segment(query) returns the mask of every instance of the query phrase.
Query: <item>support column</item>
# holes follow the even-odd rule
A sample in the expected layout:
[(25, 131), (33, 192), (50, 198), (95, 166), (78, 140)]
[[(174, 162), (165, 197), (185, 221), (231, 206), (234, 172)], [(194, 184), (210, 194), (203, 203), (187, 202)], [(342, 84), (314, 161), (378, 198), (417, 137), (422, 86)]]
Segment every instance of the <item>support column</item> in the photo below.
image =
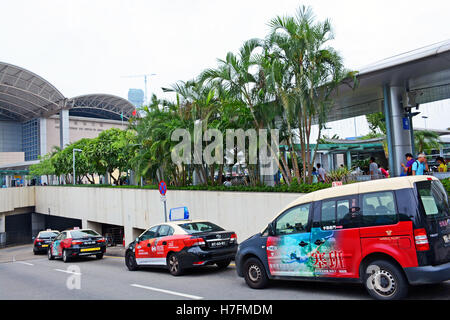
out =
[(5, 244), (6, 246), (6, 236), (5, 223), (6, 215), (4, 214), (0, 214), (0, 247), (3, 247)]
[(40, 125), (40, 155), (43, 156), (46, 154), (47, 154), (47, 125), (46, 118), (41, 118), (39, 119)]
[(405, 161), (404, 156), (407, 153), (412, 153), (411, 136), (409, 128), (404, 128), (403, 122), (403, 118), (407, 117), (404, 109), (401, 103), (402, 96), (405, 90), (401, 87), (390, 87), (390, 114), (391, 134), (393, 162), (393, 166), (389, 168), (394, 171), (394, 176), (400, 176), (401, 170), (402, 170), (401, 163)]
[(347, 167), (350, 171), (351, 169), (351, 152), (349, 151), (346, 152), (347, 160)]
[(60, 148), (63, 149), (70, 143), (69, 128), (69, 110), (63, 108), (60, 112), (60, 119), (59, 117), (60, 123)]
[(6, 232), (5, 229), (5, 223), (6, 215), (4, 214), (0, 214), (0, 233), (5, 232)]
[(101, 223), (94, 222), (84, 219), (82, 219), (82, 228), (85, 229), (91, 229), (99, 233), (100, 234), (102, 234), (102, 227)]

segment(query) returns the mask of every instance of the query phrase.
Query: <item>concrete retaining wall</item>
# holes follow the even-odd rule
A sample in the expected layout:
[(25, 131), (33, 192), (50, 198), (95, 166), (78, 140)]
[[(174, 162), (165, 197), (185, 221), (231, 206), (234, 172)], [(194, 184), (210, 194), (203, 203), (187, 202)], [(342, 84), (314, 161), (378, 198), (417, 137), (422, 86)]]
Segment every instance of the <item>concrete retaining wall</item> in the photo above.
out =
[[(124, 226), (126, 241), (128, 243), (143, 230), (154, 224), (165, 221), (163, 207), (158, 190), (149, 190), (110, 188), (76, 187), (66, 187), (46, 186), (42, 187), (12, 188), (0, 190), (0, 211), (11, 211), (12, 207), (19, 205), (28, 206), (35, 206), (35, 212), (57, 216), (81, 219), (83, 227), (92, 228), (100, 223), (104, 223)], [(167, 212), (172, 208), (183, 206), (188, 207), (191, 219), (203, 219), (211, 221), (227, 229), (235, 231), (241, 241), (264, 228), (272, 218), (291, 202), (298, 198), (302, 194), (282, 193), (230, 192), (200, 191), (178, 191), (170, 190), (167, 194)]]
[(35, 205), (35, 187), (18, 187), (14, 188), (0, 188), (0, 213), (9, 212), (13, 211), (16, 209), (27, 207), (31, 207)]

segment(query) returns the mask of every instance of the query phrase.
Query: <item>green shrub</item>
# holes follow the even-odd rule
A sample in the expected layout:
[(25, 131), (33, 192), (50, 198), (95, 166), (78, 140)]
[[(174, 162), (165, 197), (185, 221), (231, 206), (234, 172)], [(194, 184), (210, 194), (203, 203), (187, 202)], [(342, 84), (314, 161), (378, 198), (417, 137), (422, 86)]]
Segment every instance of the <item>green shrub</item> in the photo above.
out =
[(449, 193), (450, 195), (450, 178), (445, 179), (441, 180), (442, 184), (443, 184), (445, 189), (446, 189), (448, 195)]

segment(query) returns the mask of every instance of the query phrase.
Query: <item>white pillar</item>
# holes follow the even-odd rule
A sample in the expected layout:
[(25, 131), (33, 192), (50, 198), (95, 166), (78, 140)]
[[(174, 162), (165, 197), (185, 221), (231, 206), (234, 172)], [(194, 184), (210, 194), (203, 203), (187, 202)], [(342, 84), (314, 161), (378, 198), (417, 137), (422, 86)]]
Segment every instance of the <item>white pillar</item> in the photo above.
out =
[(63, 108), (60, 112), (60, 148), (63, 149), (67, 145), (70, 143), (69, 128), (69, 110)]

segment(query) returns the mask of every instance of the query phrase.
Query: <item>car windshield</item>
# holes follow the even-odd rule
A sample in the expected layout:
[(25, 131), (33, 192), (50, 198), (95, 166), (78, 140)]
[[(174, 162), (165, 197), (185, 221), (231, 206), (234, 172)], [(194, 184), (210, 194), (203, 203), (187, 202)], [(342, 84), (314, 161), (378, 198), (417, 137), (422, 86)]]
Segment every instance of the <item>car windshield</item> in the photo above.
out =
[(205, 232), (209, 232), (224, 231), (224, 229), (212, 223), (208, 222), (190, 222), (192, 223), (188, 223), (180, 224), (179, 226), (189, 233), (191, 234)]
[(53, 238), (57, 236), (60, 233), (56, 232), (42, 232), (39, 234), (39, 238), (45, 239), (49, 238)]
[(100, 236), (100, 234), (99, 234), (93, 230), (72, 230), (74, 231), (70, 231), (72, 238), (76, 239), (89, 237), (94, 236)]

